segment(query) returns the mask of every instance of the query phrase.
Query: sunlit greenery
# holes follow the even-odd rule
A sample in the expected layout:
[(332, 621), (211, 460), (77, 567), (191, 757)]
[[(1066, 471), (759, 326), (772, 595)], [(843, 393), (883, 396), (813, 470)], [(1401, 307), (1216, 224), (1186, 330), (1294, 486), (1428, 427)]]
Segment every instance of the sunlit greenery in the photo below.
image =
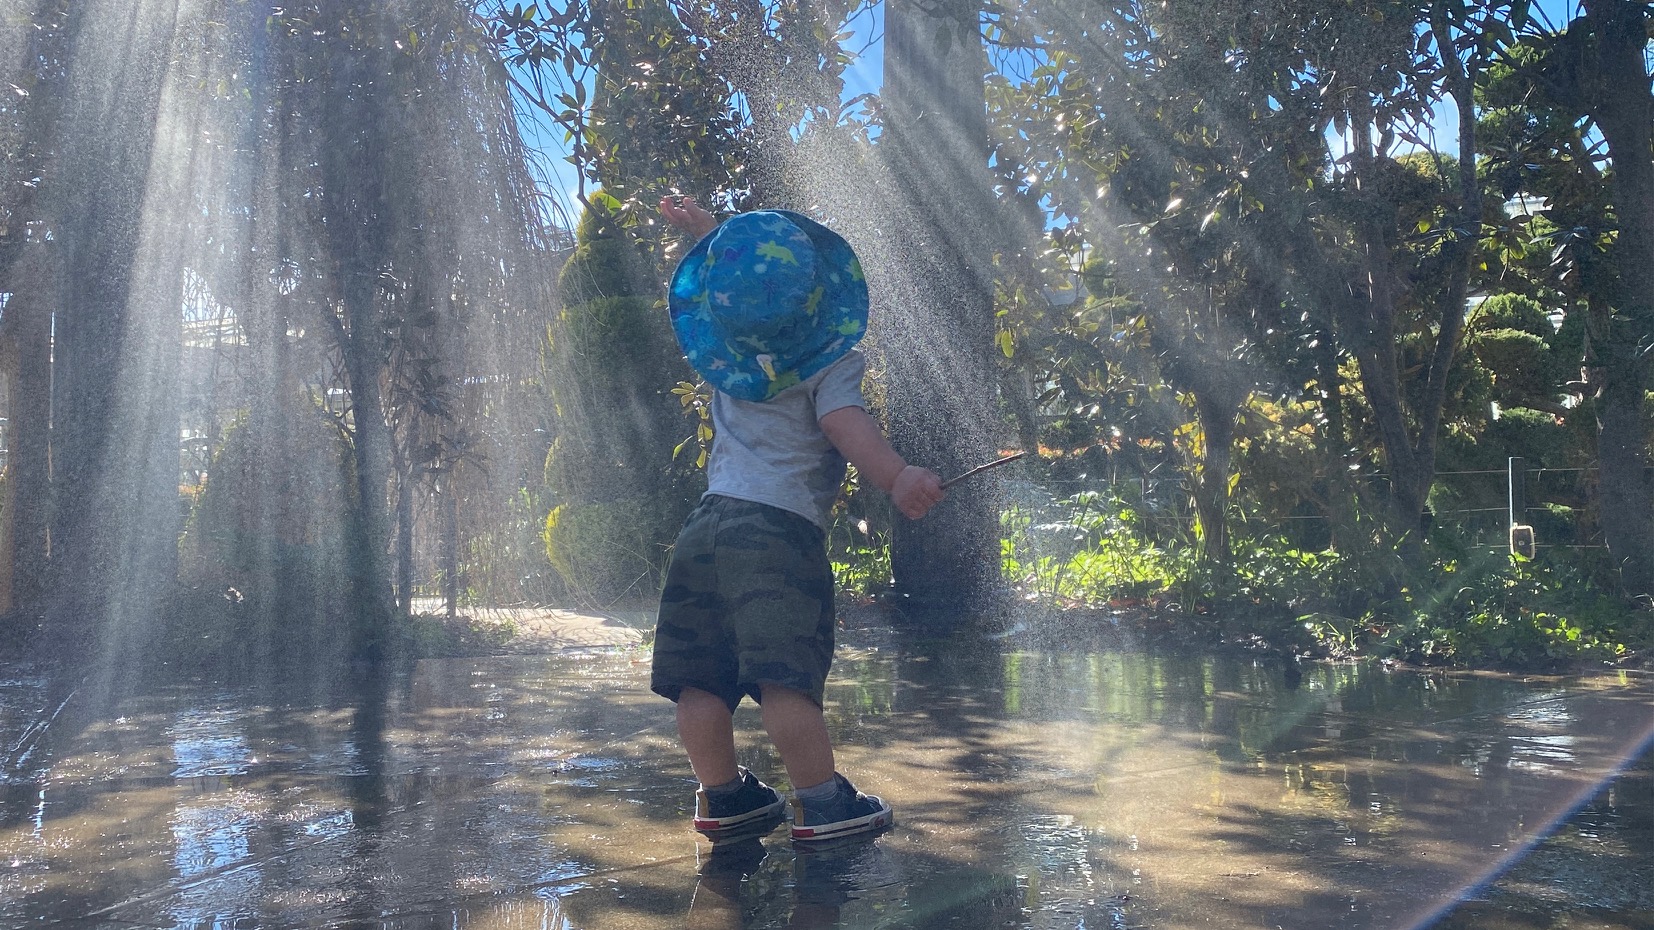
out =
[[(1636, 661), (1654, 638), (1654, 373), (1654, 104), (1647, 4), (1613, 0), (1555, 8), (1520, 0), (1398, 2), (1037, 0), (995, 5), (601, 0), (549, 4), (208, 1), (129, 29), (63, 0), (0, 14), (0, 336), (8, 385), (4, 488), (8, 630), (21, 637), (94, 618), (123, 635), (181, 602), (214, 646), (293, 647), (279, 617), (344, 615), (349, 651), (371, 661), (391, 642), (438, 642), (414, 617), (416, 597), (461, 606), (648, 603), (713, 439), (705, 387), (690, 380), (665, 320), (661, 284), (688, 243), (654, 218), (659, 196), (687, 192), (718, 212), (782, 206), (816, 212), (855, 241), (875, 288), (868, 399), (907, 455), (952, 473), (1013, 448), (1032, 453), (1020, 464), (963, 485), (927, 522), (906, 523), (852, 476), (827, 538), (841, 588), (873, 595), (923, 575), (931, 591), (984, 593), (961, 576), (1000, 573), (1000, 594), (1032, 611), (1105, 611), (1208, 626), (1257, 648), (1485, 664)], [(911, 76), (925, 54), (953, 81), (928, 112)], [(1534, 529), (1534, 558), (1511, 554), (1511, 523)], [(867, 42), (884, 42), (885, 76), (868, 74)], [(547, 163), (564, 157), (575, 183), (557, 190)], [(1506, 513), (1513, 478), (1526, 509)]]

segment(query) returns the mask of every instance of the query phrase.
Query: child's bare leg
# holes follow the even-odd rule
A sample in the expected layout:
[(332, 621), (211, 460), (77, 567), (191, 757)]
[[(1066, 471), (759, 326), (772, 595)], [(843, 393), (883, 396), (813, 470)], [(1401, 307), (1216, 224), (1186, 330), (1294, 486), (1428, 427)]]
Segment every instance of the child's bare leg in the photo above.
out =
[(739, 777), (733, 732), (732, 714), (723, 700), (710, 692), (685, 687), (678, 698), (676, 714), (680, 740), (688, 755), (695, 775), (704, 787), (723, 785)]
[(763, 698), (761, 703), (762, 721), (786, 768), (794, 789), (816, 786), (832, 779), (835, 769), (834, 755), (822, 708), (804, 693), (777, 685), (765, 684), (761, 686)]

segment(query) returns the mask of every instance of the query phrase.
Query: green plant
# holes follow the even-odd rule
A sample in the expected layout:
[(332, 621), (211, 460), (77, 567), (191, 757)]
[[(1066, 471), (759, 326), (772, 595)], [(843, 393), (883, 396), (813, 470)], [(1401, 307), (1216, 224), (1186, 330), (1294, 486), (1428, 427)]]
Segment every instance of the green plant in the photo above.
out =
[(869, 594), (889, 586), (892, 580), (890, 556), (892, 510), (886, 497), (879, 492), (867, 493), (853, 464), (848, 469), (827, 539), (830, 560), (838, 587), (856, 593)]
[(179, 545), (180, 579), (191, 592), (171, 618), (177, 640), (206, 655), (315, 662), (318, 656), (342, 656), (357, 595), (353, 573), (362, 570), (351, 540), (359, 538), (353, 476), (344, 438), (319, 408), (302, 400), (283, 410), (276, 419), (256, 425), (251, 414), (242, 413), (225, 430), (203, 486), (196, 495)]
[(671, 539), (676, 514), (664, 514), (652, 499), (629, 498), (582, 504), (563, 504), (553, 509), (547, 517), (542, 538), (550, 562), (574, 595), (595, 605), (607, 605), (622, 599), (646, 598), (658, 593), (664, 564), (664, 544)]
[[(652, 260), (635, 236), (621, 226), (614, 204), (596, 197), (579, 224), (576, 250), (558, 278), (564, 305), (550, 326), (543, 368), (555, 433), (545, 463), (546, 503), (556, 505), (544, 519), (545, 552), (564, 585), (586, 602), (605, 603), (655, 592), (672, 537), (704, 485), (696, 460), (689, 456), (677, 457), (685, 413), (697, 403), (694, 390), (684, 393), (680, 375), (688, 373), (666, 314), (659, 309)], [(702, 425), (695, 434), (706, 442), (710, 428)]]
[(1015, 504), (1002, 516), (1002, 556), (1004, 572), (1031, 598), (1064, 600), (1074, 602), (1098, 602), (1124, 597), (1140, 598), (1173, 589), (1193, 572), (1194, 548), (1186, 545), (1163, 546), (1148, 532), (1141, 510), (1122, 498), (1088, 490), (1061, 500)]
[(544, 486), (519, 488), (499, 511), (492, 512), (467, 539), (459, 574), (466, 585), (459, 593), (459, 606), (478, 605), (493, 606), (556, 603), (566, 591), (560, 577), (548, 562), (544, 539), (545, 515), (551, 508)]
[(1407, 589), (1402, 607), (1388, 623), (1374, 624), (1382, 630), (1373, 645), (1391, 654), (1416, 661), (1523, 667), (1546, 666), (1572, 661), (1616, 659), (1628, 653), (1637, 624), (1627, 604), (1599, 589), (1571, 562), (1527, 561), (1496, 551), (1437, 563), (1429, 574)]

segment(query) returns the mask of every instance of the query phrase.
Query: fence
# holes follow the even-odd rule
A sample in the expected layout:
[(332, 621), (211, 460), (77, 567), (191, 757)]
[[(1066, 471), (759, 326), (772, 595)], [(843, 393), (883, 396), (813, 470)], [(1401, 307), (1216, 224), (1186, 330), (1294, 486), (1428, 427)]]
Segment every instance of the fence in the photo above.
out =
[[(1530, 557), (1544, 549), (1606, 549), (1594, 521), (1585, 516), (1596, 467), (1550, 468), (1530, 467), (1523, 457), (1511, 457), (1504, 468), (1436, 472), (1427, 520), (1434, 530), (1450, 530), (1471, 548), (1517, 550)], [(1104, 479), (1055, 479), (1032, 482), (1059, 501), (1089, 491), (1124, 497), (1138, 510), (1137, 519), (1171, 537), (1186, 533), (1194, 518), (1187, 477), (1179, 475)], [(1244, 512), (1231, 515), (1232, 529), (1242, 532), (1283, 532), (1306, 548), (1318, 548), (1317, 540), (1330, 534), (1330, 518), (1322, 507), (1306, 501), (1293, 513), (1266, 519)], [(1367, 474), (1358, 478), (1381, 489), (1389, 479), (1384, 474)]]

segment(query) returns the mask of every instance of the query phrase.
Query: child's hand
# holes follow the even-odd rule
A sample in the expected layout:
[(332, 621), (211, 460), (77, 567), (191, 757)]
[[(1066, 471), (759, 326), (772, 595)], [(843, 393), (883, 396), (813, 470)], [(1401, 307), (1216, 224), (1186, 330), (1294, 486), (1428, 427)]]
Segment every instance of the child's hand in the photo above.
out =
[(684, 231), (697, 239), (717, 228), (718, 222), (714, 216), (696, 203), (693, 198), (685, 195), (668, 195), (660, 200), (659, 209), (662, 216), (668, 223)]
[(947, 495), (941, 486), (940, 476), (928, 469), (917, 466), (909, 465), (898, 474), (890, 490), (890, 498), (897, 508), (910, 519), (918, 519), (924, 516), (932, 507)]

